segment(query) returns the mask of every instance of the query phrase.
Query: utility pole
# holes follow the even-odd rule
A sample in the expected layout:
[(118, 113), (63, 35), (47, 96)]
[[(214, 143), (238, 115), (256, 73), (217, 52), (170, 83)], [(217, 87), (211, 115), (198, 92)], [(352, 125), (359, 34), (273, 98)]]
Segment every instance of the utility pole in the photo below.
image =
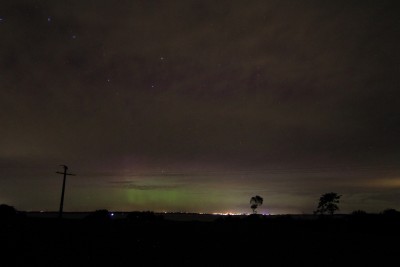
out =
[(64, 172), (55, 172), (58, 174), (62, 174), (64, 175), (63, 180), (62, 190), (60, 206), (59, 213), (59, 218), (62, 218), (63, 209), (64, 197), (65, 189), (66, 177), (67, 175), (76, 176), (75, 174), (67, 173), (68, 167), (65, 165), (59, 165), (62, 166), (64, 168)]

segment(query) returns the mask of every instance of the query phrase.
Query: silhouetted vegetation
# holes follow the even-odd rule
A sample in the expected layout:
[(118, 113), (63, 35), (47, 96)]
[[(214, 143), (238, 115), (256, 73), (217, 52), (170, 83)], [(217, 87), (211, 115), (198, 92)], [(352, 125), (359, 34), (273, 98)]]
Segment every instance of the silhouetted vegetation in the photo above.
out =
[(338, 204), (341, 197), (341, 196), (336, 193), (332, 192), (328, 193), (326, 193), (321, 196), (319, 200), (319, 203), (317, 209), (314, 213), (317, 214), (322, 214), (322, 215), (327, 213), (331, 215), (333, 215), (335, 211), (339, 210)]
[(11, 206), (4, 204), (0, 204), (0, 219), (6, 219), (15, 218), (17, 214), (17, 210), (12, 206)]
[(256, 209), (261, 205), (263, 204), (263, 198), (257, 195), (255, 196), (254, 196), (250, 199), (251, 209), (253, 210), (253, 214), (256, 214), (257, 213)]
[(400, 212), (394, 209), (387, 209), (382, 212), (382, 215), (388, 218), (400, 218)]

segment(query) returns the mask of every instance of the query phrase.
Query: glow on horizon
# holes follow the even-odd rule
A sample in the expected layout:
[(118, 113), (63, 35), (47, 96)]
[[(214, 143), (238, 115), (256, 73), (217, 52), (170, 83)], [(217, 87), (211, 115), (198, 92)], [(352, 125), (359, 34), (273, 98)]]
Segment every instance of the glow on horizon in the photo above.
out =
[[(258, 194), (264, 197), (264, 205), (258, 209), (258, 214), (268, 215), (291, 214), (311, 214), (316, 207), (317, 202), (320, 192), (313, 188), (305, 187), (302, 182), (306, 181), (317, 187), (325, 177), (323, 173), (308, 175), (307, 180), (301, 176), (289, 174), (295, 178), (289, 187), (285, 182), (288, 175), (268, 175), (268, 179), (260, 181), (258, 173), (246, 176), (250, 182), (244, 186), (238, 183), (236, 175), (225, 175), (194, 176), (184, 175), (178, 176), (170, 175), (162, 176), (156, 175), (140, 176), (90, 176), (82, 174), (78, 179), (68, 179), (65, 200), (65, 212), (88, 212), (100, 209), (107, 209), (111, 211), (133, 211), (174, 212), (206, 214), (250, 214), (251, 210), (248, 202), (251, 195)], [(327, 187), (322, 190), (334, 190), (343, 195), (340, 205), (340, 213), (350, 213), (355, 210), (361, 209), (371, 213), (380, 212), (387, 208), (399, 208), (386, 200), (378, 200), (383, 193), (392, 194), (400, 187), (400, 179), (394, 175), (379, 178), (375, 175), (358, 178), (359, 183), (350, 183), (344, 174), (340, 179), (336, 179), (334, 187)], [(61, 188), (61, 181), (52, 177), (51, 183), (44, 183), (33, 180), (26, 180), (27, 189), (17, 201), (12, 201), (12, 195), (3, 194), (3, 202), (14, 206), (17, 210), (36, 211), (57, 211), (59, 204), (59, 195)], [(46, 192), (39, 196), (34, 193), (39, 191)], [(124, 180), (128, 183), (113, 183)], [(31, 202), (34, 197), (37, 203)], [(51, 190), (55, 186), (58, 190)]]

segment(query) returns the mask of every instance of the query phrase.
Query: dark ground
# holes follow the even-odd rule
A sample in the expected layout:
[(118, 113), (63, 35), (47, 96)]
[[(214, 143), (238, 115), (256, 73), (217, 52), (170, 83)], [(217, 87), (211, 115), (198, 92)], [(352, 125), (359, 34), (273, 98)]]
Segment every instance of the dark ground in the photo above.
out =
[(271, 216), (267, 218), (255, 217), (238, 218), (228, 217), (211, 222), (189, 221), (170, 221), (157, 218), (141, 218), (133, 216), (129, 219), (109, 220), (105, 218), (67, 219), (62, 220), (47, 218), (16, 218), (0, 220), (0, 266), (194, 266), (369, 266), (396, 266), (398, 262), (398, 245), (400, 234), (400, 219), (374, 215), (352, 216), (348, 215), (340, 218), (296, 219), (288, 216), (280, 217)]

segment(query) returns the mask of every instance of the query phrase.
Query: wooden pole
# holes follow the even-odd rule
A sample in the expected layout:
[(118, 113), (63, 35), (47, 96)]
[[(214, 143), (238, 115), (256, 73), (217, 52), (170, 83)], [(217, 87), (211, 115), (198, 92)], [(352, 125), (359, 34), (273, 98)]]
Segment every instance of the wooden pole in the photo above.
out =
[(55, 172), (58, 174), (63, 174), (63, 180), (62, 191), (60, 204), (59, 213), (59, 218), (62, 218), (63, 211), (64, 199), (65, 190), (66, 178), (67, 175), (75, 176), (75, 174), (67, 173), (68, 167), (65, 165), (59, 165), (62, 166), (64, 168), (64, 172)]

